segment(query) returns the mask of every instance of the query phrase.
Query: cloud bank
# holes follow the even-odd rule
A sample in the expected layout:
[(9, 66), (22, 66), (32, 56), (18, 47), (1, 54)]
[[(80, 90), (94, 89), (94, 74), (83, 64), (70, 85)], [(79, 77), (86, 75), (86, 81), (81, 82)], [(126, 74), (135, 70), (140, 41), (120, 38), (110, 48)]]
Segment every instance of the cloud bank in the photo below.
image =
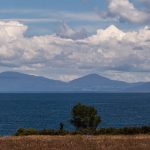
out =
[[(105, 29), (101, 29), (97, 30), (97, 33), (88, 37), (80, 37), (80, 34), (74, 33), (74, 32), (66, 36), (66, 33), (70, 33), (70, 28), (66, 28), (61, 34), (57, 34), (41, 36), (26, 37), (25, 33), (29, 28), (25, 25), (16, 21), (4, 22), (0, 21), (0, 61), (1, 71), (7, 70), (11, 70), (22, 71), (56, 78), (58, 79), (69, 80), (78, 76), (90, 73), (98, 73), (108, 75), (109, 77), (113, 77), (125, 80), (130, 82), (130, 77), (134, 76), (135, 81), (140, 80), (149, 80), (148, 75), (150, 72), (150, 27), (146, 26), (138, 31), (128, 31), (126, 32), (119, 29), (116, 26), (112, 25)], [(77, 38), (71, 38), (75, 34)], [(138, 76), (140, 73), (140, 78)]]

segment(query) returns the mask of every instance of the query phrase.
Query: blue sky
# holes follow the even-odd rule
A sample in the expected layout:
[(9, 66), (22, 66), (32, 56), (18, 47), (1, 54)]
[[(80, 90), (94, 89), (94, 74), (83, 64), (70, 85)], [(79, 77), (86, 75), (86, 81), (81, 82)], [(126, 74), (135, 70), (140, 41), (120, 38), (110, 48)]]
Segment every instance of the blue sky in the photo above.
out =
[[(32, 20), (28, 21), (25, 21), (25, 24), (28, 24), (33, 30), (31, 31), (29, 27), (29, 29), (31, 34), (35, 33), (39, 34), (37, 30), (41, 28), (45, 35), (46, 32), (54, 32), (55, 28), (55, 27), (60, 21), (65, 20), (70, 24), (76, 28), (77, 28), (81, 25), (83, 26), (89, 22), (89, 24), (95, 23), (98, 25), (100, 24), (98, 19), (95, 21), (83, 20), (82, 22), (81, 18), (79, 21), (76, 17), (76, 20), (73, 20), (73, 18), (67, 19), (62, 13), (62, 12), (75, 14), (78, 13), (82, 13), (93, 12), (97, 18), (97, 15), (95, 11), (95, 10), (98, 4), (102, 10), (103, 8), (104, 10), (105, 4), (100, 2), (99, 0), (91, 1), (84, 1), (78, 0), (74, 1), (68, 0), (58, 0), (25, 0), (1, 0), (1, 6), (0, 4), (1, 11), (0, 18), (7, 19), (34, 19), (36, 18), (43, 19), (43, 21), (32, 22)], [(57, 17), (55, 22), (51, 19), (55, 18), (55, 14)], [(48, 20), (44, 21), (45, 17)]]
[(150, 4), (150, 0), (74, 0), (0, 0), (0, 51), (0, 72), (5, 71), (16, 71), (38, 75), (46, 76), (46, 77), (64, 80), (69, 80), (91, 73), (96, 73), (110, 78), (132, 82), (141, 81), (150, 81), (150, 62), (149, 58), (150, 52)]
[[(1, 5), (0, 6), (1, 11), (0, 16), (1, 19), (11, 19), (9, 20), (15, 19), (22, 20), (24, 19), (23, 23), (28, 25), (29, 27), (29, 31), (28, 29), (27, 35), (32, 35), (36, 34), (36, 35), (52, 33), (56, 31), (61, 21), (65, 21), (74, 28), (77, 29), (85, 27), (90, 33), (94, 32), (99, 28), (103, 28), (109, 26), (110, 24), (114, 24), (123, 29), (128, 30), (126, 29), (138, 28), (144, 24), (133, 24), (128, 22), (124, 22), (118, 21), (111, 19), (106, 20), (101, 18), (98, 13), (107, 11), (108, 4), (107, 1), (95, 0), (75, 0), (77, 1), (69, 0), (56, 0), (23, 0), (0, 0)], [(133, 4), (138, 7), (136, 8), (140, 8), (144, 5), (135, 0), (132, 0)], [(85, 17), (80, 18), (80, 14), (84, 14), (88, 16), (89, 16), (89, 19), (83, 18)], [(72, 14), (72, 16), (68, 17), (67, 14)], [(91, 15), (91, 19), (90, 20), (90, 15)], [(78, 20), (78, 16), (79, 14), (79, 18)], [(92, 18), (93, 15), (93, 20)]]

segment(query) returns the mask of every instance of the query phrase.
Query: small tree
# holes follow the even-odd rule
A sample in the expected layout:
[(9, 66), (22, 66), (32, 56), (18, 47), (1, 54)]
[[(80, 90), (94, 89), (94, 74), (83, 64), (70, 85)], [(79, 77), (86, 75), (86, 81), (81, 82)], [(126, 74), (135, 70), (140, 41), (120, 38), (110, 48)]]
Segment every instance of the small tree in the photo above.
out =
[(101, 120), (100, 116), (97, 115), (97, 111), (94, 107), (83, 105), (79, 103), (72, 108), (71, 116), (72, 114), (72, 119), (70, 120), (71, 124), (75, 126), (77, 130), (82, 129), (96, 129), (98, 125), (101, 121)]

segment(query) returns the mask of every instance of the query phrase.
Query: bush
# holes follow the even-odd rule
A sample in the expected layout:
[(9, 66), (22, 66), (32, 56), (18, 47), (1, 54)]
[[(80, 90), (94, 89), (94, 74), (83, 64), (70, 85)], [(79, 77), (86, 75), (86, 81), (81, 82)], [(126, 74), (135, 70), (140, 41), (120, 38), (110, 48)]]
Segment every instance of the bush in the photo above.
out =
[(20, 136), (35, 135), (64, 135), (69, 134), (69, 132), (64, 130), (52, 130), (48, 129), (40, 130), (36, 130), (31, 128), (27, 129), (21, 128), (20, 129), (19, 128), (15, 134), (16, 136)]
[(18, 129), (15, 135), (17, 136), (20, 135), (18, 136), (25, 135), (38, 135), (40, 133), (38, 131), (32, 128), (27, 129), (21, 128), (19, 129)]
[(15, 134), (16, 136), (20, 135), (18, 136), (24, 135), (25, 131), (25, 129), (23, 128), (21, 128), (17, 130)]

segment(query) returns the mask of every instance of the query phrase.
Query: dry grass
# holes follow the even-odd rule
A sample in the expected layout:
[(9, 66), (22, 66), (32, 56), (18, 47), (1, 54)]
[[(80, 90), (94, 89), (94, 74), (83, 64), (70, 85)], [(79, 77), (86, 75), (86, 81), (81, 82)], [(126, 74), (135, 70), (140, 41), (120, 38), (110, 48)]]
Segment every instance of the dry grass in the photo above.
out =
[(150, 150), (150, 136), (148, 135), (128, 136), (80, 136), (76, 135), (78, 136), (38, 136), (18, 137), (4, 137), (0, 138), (0, 150)]

